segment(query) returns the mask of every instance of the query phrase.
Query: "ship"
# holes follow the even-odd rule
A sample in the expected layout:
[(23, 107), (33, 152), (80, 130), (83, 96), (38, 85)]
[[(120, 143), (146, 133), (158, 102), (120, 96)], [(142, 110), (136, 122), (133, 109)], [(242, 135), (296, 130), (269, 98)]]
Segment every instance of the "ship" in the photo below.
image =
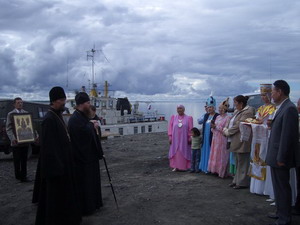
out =
[[(89, 94), (90, 100), (91, 105), (95, 106), (97, 115), (100, 119), (102, 135), (104, 137), (116, 137), (124, 135), (130, 135), (144, 133), (167, 132), (167, 122), (164, 114), (160, 114), (157, 110), (153, 110), (149, 106), (147, 112), (139, 112), (139, 106), (140, 102), (135, 100), (134, 104), (131, 104), (128, 98), (116, 98), (109, 96), (109, 85), (107, 80), (104, 83), (103, 95), (99, 94), (97, 90), (97, 85), (93, 84), (93, 85), (89, 93), (84, 86), (81, 88), (81, 92), (85, 92)], [(68, 98), (66, 105), (67, 110), (68, 108), (68, 113), (63, 115), (67, 124), (69, 116), (76, 110), (76, 105), (75, 98)]]
[[(146, 112), (140, 112), (139, 107), (140, 101), (137, 101), (131, 104), (128, 98), (114, 98), (109, 95), (109, 85), (108, 81), (104, 81), (103, 86), (103, 91), (99, 92), (97, 89), (97, 85), (95, 81), (95, 71), (94, 67), (95, 63), (95, 53), (99, 51), (102, 53), (106, 61), (111, 64), (101, 49), (96, 51), (95, 46), (89, 51), (87, 51), (87, 60), (91, 59), (92, 80), (90, 90), (86, 90), (85, 86), (81, 86), (81, 92), (86, 92), (89, 96), (91, 105), (95, 106), (97, 115), (100, 119), (102, 136), (107, 137), (113, 137), (125, 135), (130, 135), (144, 133), (167, 132), (167, 122), (164, 114), (159, 114), (156, 110), (152, 110), (150, 106)], [(70, 115), (74, 112), (76, 105), (74, 97), (67, 99), (66, 106), (68, 109), (68, 114), (63, 115), (67, 123)]]

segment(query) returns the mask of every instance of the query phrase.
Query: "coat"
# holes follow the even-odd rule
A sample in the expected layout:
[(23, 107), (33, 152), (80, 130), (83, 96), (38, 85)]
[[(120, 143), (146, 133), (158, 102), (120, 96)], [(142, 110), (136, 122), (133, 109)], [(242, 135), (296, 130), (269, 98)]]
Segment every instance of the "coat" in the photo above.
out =
[(281, 106), (276, 113), (272, 121), (271, 125), (271, 129), (266, 160), (267, 164), (272, 167), (281, 168), (281, 167), (277, 165), (277, 161), (285, 164), (284, 168), (290, 168), (300, 166), (300, 157), (298, 143), (299, 138), (298, 117), (298, 113), (297, 109), (293, 103), (288, 99), (283, 102)]
[(68, 123), (72, 145), (74, 151), (75, 157), (75, 162), (76, 178), (79, 185), (80, 200), (81, 210), (83, 215), (88, 215), (92, 213), (103, 205), (102, 200), (101, 185), (100, 170), (99, 159), (102, 159), (103, 153), (101, 144), (100, 139), (101, 134), (98, 129), (99, 135), (95, 132), (94, 126), (89, 120), (89, 118), (85, 116), (83, 112), (76, 110), (71, 117)]
[(250, 137), (249, 141), (245, 141), (241, 142), (240, 140), (241, 136), (240, 127), (239, 129), (240, 122), (244, 122), (247, 118), (251, 118), (254, 117), (255, 113), (255, 109), (249, 106), (245, 106), (241, 111), (235, 111), (234, 115), (232, 116), (235, 116), (232, 127), (228, 129), (228, 135), (231, 139), (230, 151), (232, 152), (239, 153), (249, 153), (251, 150), (251, 139)]
[[(209, 117), (209, 113), (206, 113), (204, 116), (202, 130), (202, 134), (204, 138), (205, 133), (204, 130), (205, 132), (206, 123)], [(209, 145), (211, 146), (213, 136), (213, 132), (210, 130), (209, 138), (210, 142)], [(212, 121), (215, 121), (218, 115), (219, 117), (219, 114), (217, 113), (215, 113), (212, 119)], [(202, 144), (203, 146), (203, 141)]]
[(50, 109), (48, 113), (45, 116), (42, 123), (41, 141), (40, 166), (37, 168), (40, 169), (40, 183), (38, 203), (38, 207), (35, 225), (79, 225), (81, 221), (81, 216), (78, 198), (78, 190), (76, 184), (74, 166), (74, 158), (68, 133), (66, 126), (64, 123), (60, 112)]

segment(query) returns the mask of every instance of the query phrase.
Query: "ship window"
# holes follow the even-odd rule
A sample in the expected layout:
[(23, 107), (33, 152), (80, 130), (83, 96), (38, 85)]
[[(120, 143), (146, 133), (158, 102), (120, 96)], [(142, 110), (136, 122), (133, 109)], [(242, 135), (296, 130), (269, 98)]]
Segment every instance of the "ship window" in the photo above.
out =
[(99, 100), (95, 100), (94, 105), (96, 108), (99, 108), (100, 104), (100, 101)]
[(138, 132), (138, 127), (134, 127), (134, 134), (137, 134)]
[(149, 125), (148, 127), (148, 131), (149, 133), (152, 132), (152, 125)]
[(42, 107), (38, 107), (38, 110), (39, 118), (43, 118), (46, 114), (47, 112), (48, 111), (42, 108)]
[(109, 107), (112, 108), (113, 108), (113, 100), (110, 100), (109, 103)]
[(123, 135), (123, 128), (119, 128), (119, 134), (122, 135)]
[(105, 129), (105, 131), (110, 132), (110, 129)]
[(106, 101), (102, 101), (102, 107), (105, 108), (106, 108)]
[(141, 133), (145, 133), (145, 126), (142, 126), (141, 129)]

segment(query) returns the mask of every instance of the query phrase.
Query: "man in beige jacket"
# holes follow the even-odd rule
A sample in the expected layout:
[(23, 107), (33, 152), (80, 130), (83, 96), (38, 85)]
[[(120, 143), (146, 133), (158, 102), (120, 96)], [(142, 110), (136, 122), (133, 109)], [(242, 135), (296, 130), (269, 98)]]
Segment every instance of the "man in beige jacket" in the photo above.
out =
[(7, 117), (6, 126), (6, 131), (9, 138), (10, 139), (13, 152), (13, 157), (15, 176), (16, 179), (21, 181), (22, 182), (28, 182), (27, 175), (27, 166), (28, 148), (28, 144), (18, 144), (17, 140), (13, 131), (13, 123), (11, 115), (17, 113), (27, 113), (27, 111), (23, 110), (23, 102), (21, 98), (17, 97), (13, 101), (15, 109), (8, 113)]

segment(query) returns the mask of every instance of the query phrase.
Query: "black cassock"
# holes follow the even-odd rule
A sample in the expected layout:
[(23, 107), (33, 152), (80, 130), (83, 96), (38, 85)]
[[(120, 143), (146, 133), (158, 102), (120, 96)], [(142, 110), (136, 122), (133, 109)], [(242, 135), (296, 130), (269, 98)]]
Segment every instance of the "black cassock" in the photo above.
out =
[(60, 112), (50, 109), (50, 111), (46, 114), (42, 123), (40, 166), (41, 179), (40, 183), (38, 207), (35, 225), (79, 225), (81, 221), (81, 215), (79, 203), (79, 195), (76, 183), (74, 167), (74, 158), (69, 136), (66, 125), (64, 123)]
[(40, 166), (40, 157), (39, 157), (37, 165), (36, 173), (35, 177), (33, 193), (32, 199), (32, 203), (38, 203), (40, 191), (41, 183), (41, 174), (40, 169), (41, 171)]
[[(90, 122), (88, 117), (85, 116), (83, 112), (76, 110), (71, 117), (68, 122), (68, 126), (70, 133), (72, 145), (74, 151), (75, 157), (75, 167), (76, 175), (79, 186), (80, 199), (82, 211), (82, 215), (88, 215), (92, 213), (103, 205), (102, 201), (101, 186), (100, 170), (99, 159), (102, 159), (103, 153), (101, 144), (100, 139), (95, 130), (93, 123)], [(98, 131), (100, 132), (100, 128)]]

